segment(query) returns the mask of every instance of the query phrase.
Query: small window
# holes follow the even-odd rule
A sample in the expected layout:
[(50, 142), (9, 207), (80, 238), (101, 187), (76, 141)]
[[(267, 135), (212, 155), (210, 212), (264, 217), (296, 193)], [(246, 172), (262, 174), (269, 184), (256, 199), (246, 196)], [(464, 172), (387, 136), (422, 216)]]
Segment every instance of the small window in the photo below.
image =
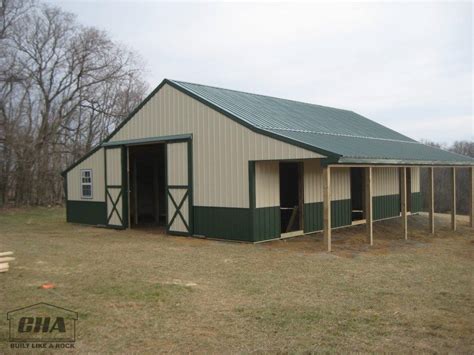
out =
[(89, 170), (81, 170), (81, 197), (84, 198), (92, 198), (92, 170), (88, 169)]

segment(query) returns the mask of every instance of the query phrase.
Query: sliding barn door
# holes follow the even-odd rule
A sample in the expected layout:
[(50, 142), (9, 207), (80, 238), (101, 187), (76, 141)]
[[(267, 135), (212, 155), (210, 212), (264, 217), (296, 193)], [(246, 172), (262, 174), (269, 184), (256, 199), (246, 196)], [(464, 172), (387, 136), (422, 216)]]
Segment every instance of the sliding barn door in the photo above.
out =
[(192, 150), (191, 140), (184, 142), (167, 143), (167, 190), (168, 214), (167, 229), (170, 234), (188, 235), (192, 234)]
[(126, 181), (127, 179), (125, 173), (126, 169), (124, 156), (125, 152), (125, 148), (119, 147), (105, 148), (106, 174), (106, 196), (107, 218), (107, 226), (117, 228), (126, 228), (128, 225), (128, 213), (126, 207), (127, 196), (126, 195)]

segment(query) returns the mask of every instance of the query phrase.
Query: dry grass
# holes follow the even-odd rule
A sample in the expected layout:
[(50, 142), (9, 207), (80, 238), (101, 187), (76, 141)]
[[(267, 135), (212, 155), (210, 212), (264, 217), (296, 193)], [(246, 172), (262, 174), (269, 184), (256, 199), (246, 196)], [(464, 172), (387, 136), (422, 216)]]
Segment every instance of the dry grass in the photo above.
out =
[[(437, 217), (438, 228), (434, 238), (427, 233), (426, 216), (409, 217), (409, 241), (400, 240), (400, 220), (389, 220), (375, 224), (375, 247), (365, 245), (364, 226), (334, 231), (334, 253), (324, 253), (321, 234), (257, 245), (244, 244), (165, 236), (147, 231), (117, 231), (65, 224), (63, 209), (0, 210), (0, 250), (13, 250), (17, 258), (8, 273), (0, 275), (0, 312), (4, 315), (9, 310), (43, 301), (79, 311), (77, 352), (276, 352), (336, 351), (387, 352), (473, 352), (473, 233), (465, 219), (459, 222), (459, 232), (449, 232), (449, 220), (442, 216)], [(5, 316), (0, 316), (0, 353), (7, 350), (7, 324)], [(58, 287), (51, 290), (37, 289), (43, 282), (54, 282)]]

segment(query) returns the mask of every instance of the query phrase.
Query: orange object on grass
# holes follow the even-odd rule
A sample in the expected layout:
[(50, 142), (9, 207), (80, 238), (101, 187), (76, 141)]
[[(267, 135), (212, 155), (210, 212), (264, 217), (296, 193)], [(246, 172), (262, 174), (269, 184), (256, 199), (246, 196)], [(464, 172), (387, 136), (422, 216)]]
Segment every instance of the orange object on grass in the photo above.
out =
[(42, 285), (41, 284), (40, 288), (45, 289), (50, 289), (55, 288), (55, 285), (52, 283), (46, 283)]

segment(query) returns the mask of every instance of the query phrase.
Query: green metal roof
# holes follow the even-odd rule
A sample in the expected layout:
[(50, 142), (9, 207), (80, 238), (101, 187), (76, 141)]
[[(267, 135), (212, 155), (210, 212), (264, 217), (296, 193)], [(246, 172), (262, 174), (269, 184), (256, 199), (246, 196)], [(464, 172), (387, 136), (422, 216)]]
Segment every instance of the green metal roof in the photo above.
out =
[(234, 119), (263, 133), (318, 151), (330, 152), (340, 163), (412, 164), (441, 165), (474, 165), (474, 159), (425, 145), (358, 114), (352, 111), (283, 99), (173, 80), (164, 80), (170, 85), (185, 92)]
[(164, 79), (104, 141), (62, 172), (64, 175), (101, 147), (120, 144), (132, 144), (128, 142), (109, 142), (112, 137), (166, 84), (170, 85), (194, 98), (254, 131), (322, 154), (328, 157), (328, 161), (346, 164), (385, 164), (408, 165), (474, 165), (474, 159), (425, 145), (360, 115), (351, 111), (255, 94), (172, 80)]

